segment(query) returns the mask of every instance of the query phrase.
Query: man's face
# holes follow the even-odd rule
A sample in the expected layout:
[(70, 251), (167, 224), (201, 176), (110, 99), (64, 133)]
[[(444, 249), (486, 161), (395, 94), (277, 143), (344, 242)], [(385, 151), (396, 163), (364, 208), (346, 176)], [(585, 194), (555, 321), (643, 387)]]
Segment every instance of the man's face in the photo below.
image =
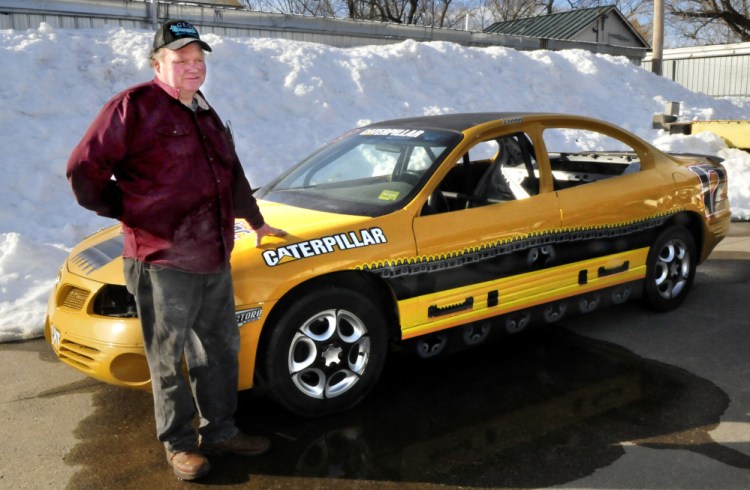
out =
[(193, 94), (200, 88), (205, 80), (206, 74), (206, 68), (203, 49), (196, 43), (191, 43), (176, 51), (165, 49), (154, 65), (155, 72), (159, 80), (174, 88), (186, 93)]

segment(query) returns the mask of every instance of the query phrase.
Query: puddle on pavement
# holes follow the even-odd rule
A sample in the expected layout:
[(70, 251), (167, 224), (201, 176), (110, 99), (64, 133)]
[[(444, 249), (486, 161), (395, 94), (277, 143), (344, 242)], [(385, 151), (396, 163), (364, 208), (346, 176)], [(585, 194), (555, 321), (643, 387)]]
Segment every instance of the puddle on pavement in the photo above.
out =
[[(357, 479), (385, 483), (437, 484), (495, 488), (552, 486), (574, 481), (612, 463), (624, 454), (620, 442), (632, 441), (652, 447), (684, 448), (736, 467), (750, 468), (750, 457), (714, 443), (708, 434), (718, 423), (729, 402), (727, 395), (709, 382), (680, 369), (643, 359), (615, 345), (584, 338), (558, 326), (503, 340), (448, 357), (424, 361), (407, 355), (391, 355), (379, 384), (363, 404), (346, 413), (320, 419), (300, 419), (286, 414), (268, 401), (250, 392), (241, 393), (238, 423), (245, 431), (270, 435), (274, 445), (270, 454), (254, 458), (228, 458), (214, 463), (214, 472), (201, 483), (274, 488), (345, 488), (355, 488)], [(163, 451), (154, 436), (150, 394), (102, 385), (94, 397), (95, 413), (80, 423), (75, 435), (82, 441), (65, 459), (68, 464), (84, 466), (69, 483), (69, 488), (93, 488), (109, 485), (179, 487), (164, 461)]]

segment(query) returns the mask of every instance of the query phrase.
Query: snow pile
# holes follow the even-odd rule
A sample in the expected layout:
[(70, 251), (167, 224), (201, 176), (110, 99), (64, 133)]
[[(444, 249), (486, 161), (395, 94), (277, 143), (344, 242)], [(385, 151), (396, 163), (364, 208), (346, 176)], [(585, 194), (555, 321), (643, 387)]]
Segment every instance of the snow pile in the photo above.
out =
[[(210, 34), (203, 37), (215, 50), (208, 56), (209, 74), (203, 91), (222, 117), (232, 121), (238, 150), (253, 186), (261, 185), (327, 141), (356, 126), (384, 119), (418, 115), (478, 111), (544, 111), (582, 114), (611, 121), (668, 150), (716, 154), (724, 159), (731, 178), (730, 197), (736, 219), (750, 219), (750, 154), (726, 148), (721, 139), (712, 135), (670, 136), (650, 128), (653, 115), (662, 112), (667, 101), (680, 101), (683, 119), (750, 119), (750, 106), (744, 101), (719, 100), (689, 91), (672, 82), (645, 71), (625, 60), (578, 50), (522, 52), (506, 48), (472, 48), (444, 42), (422, 43), (407, 41), (400, 44), (343, 49), (277, 39), (223, 38)], [(147, 61), (152, 32), (115, 28), (84, 30), (57, 30), (43, 23), (38, 30), (0, 32), (0, 64), (3, 68), (0, 89), (0, 143), (3, 175), (0, 191), (0, 341), (41, 336), (47, 296), (66, 251), (85, 236), (111, 223), (77, 206), (64, 176), (66, 159), (102, 105), (119, 90), (154, 77)]]

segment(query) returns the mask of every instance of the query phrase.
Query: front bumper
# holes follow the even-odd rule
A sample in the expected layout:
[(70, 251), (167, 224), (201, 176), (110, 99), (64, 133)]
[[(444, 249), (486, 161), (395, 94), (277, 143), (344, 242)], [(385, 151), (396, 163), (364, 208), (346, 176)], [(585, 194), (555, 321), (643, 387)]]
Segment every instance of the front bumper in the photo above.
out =
[(140, 323), (137, 318), (123, 318), (98, 315), (93, 312), (94, 298), (103, 286), (101, 283), (71, 274), (66, 271), (61, 274), (60, 280), (53, 290), (48, 301), (47, 316), (45, 323), (45, 338), (61, 361), (91, 377), (114, 385), (144, 389), (150, 389), (150, 375), (144, 350)]

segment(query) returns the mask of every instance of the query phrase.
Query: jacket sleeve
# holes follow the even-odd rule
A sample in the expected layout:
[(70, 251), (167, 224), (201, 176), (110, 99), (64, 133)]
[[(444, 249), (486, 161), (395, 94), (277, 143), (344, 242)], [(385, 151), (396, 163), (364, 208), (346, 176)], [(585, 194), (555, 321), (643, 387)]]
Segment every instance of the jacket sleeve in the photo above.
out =
[(122, 193), (117, 183), (113, 178), (114, 166), (125, 158), (127, 151), (128, 100), (124, 97), (116, 97), (109, 101), (98, 114), (85, 134), (68, 159), (66, 173), (76, 199), (80, 205), (105, 217), (120, 219), (122, 212)]
[(238, 159), (235, 159), (235, 163), (233, 171), (234, 180), (233, 193), (233, 203), (236, 217), (245, 219), (253, 229), (257, 229), (263, 226), (265, 222), (257, 203), (253, 195), (253, 191), (244, 173), (244, 171)]

